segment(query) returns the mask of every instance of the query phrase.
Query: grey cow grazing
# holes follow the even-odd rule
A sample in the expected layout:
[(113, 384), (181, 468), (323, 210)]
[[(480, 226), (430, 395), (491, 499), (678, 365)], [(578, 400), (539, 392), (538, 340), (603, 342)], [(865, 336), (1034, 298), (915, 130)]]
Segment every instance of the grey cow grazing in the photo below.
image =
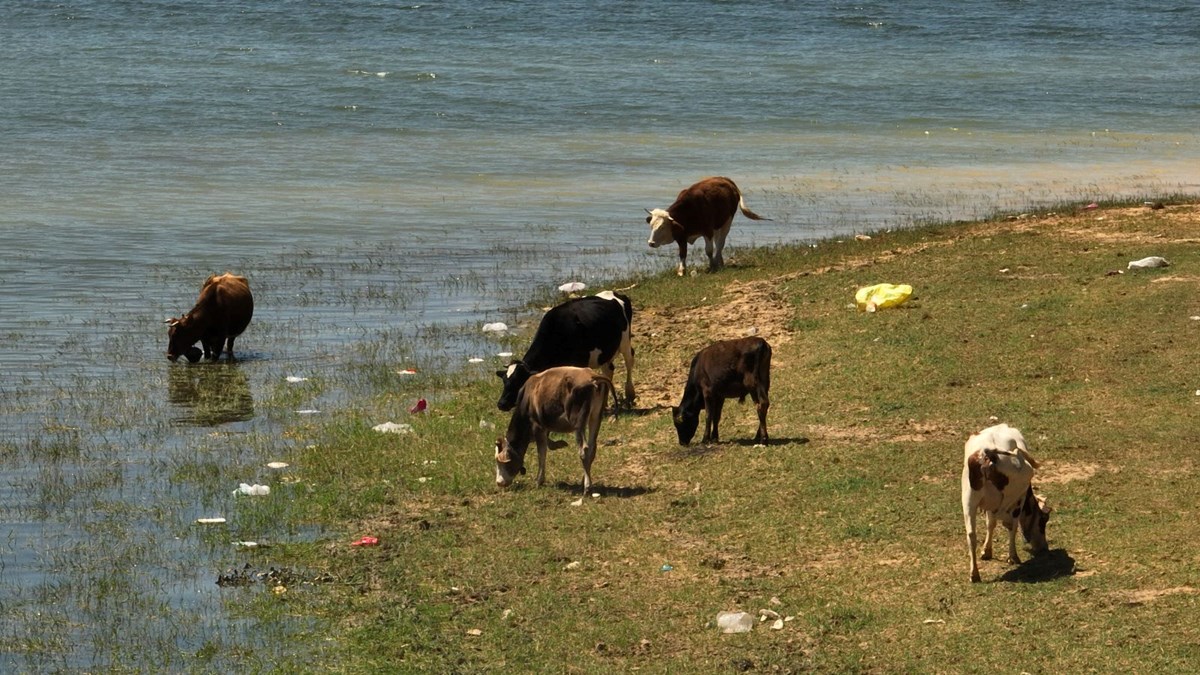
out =
[(520, 390), (506, 433), (497, 440), (495, 448), (496, 468), (495, 479), (498, 487), (508, 487), (518, 474), (525, 474), (525, 457), (530, 441), (536, 442), (538, 453), (538, 470), (536, 481), (539, 486), (544, 483), (546, 453), (549, 448), (549, 432), (574, 432), (584, 472), (583, 487), (585, 494), (592, 488), (591, 469), (595, 456), (605, 400), (614, 390), (610, 379), (587, 368), (563, 366), (547, 369), (531, 375)]

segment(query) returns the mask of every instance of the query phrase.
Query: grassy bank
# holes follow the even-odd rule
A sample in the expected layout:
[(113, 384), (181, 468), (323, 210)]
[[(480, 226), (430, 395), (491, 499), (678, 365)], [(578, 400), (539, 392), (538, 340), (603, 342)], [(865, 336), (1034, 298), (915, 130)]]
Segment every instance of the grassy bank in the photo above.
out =
[[(734, 251), (734, 264), (719, 274), (676, 279), (664, 254), (662, 275), (634, 287), (637, 410), (605, 421), (593, 476), (600, 488), (579, 505), (582, 473), (572, 449), (551, 452), (545, 488), (525, 476), (508, 492), (494, 488), (492, 443), (508, 421), (494, 406), (498, 381), (396, 375), (397, 363), (368, 364), (388, 391), (327, 423), (293, 431), (316, 442), (291, 461), (305, 501), (303, 519), (325, 523), (335, 534), (323, 542), (265, 550), (257, 562), (312, 570), (334, 581), (261, 596), (254, 612), (314, 615), (326, 621), (337, 670), (606, 672), (846, 671), (1183, 672), (1200, 662), (1195, 504), (1200, 380), (1193, 359), (1200, 322), (1200, 208), (1177, 204), (1161, 210), (1115, 206), (887, 233), (806, 247)], [(998, 560), (980, 563), (984, 584), (970, 584), (959, 497), (962, 441), (997, 418), (1022, 429), (1044, 467), (1034, 484), (1054, 509), (1049, 526), (1050, 554), (1016, 567)], [(727, 405), (721, 444), (678, 446), (666, 406), (678, 401), (691, 354), (714, 339), (738, 336), (752, 329), (774, 345), (769, 446), (753, 447), (753, 407)], [(855, 288), (884, 281), (914, 285), (915, 297), (904, 307), (865, 314), (852, 308)], [(719, 610), (776, 611), (785, 621), (778, 631), (766, 620), (748, 634), (722, 635), (712, 624)], [(386, 412), (415, 428), (404, 436), (370, 431), (380, 420), (363, 411)], [(425, 391), (449, 392), (418, 417), (402, 412)], [(1164, 255), (1170, 268), (1126, 271), (1128, 260)], [(350, 547), (361, 534), (379, 537), (378, 547)], [(520, 354), (529, 332), (511, 341)]]

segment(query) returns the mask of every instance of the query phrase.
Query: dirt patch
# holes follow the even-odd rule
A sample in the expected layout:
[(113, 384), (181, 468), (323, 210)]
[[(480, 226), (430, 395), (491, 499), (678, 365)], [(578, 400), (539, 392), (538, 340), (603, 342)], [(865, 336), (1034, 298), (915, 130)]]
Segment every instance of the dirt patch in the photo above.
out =
[[(639, 370), (637, 390), (639, 406), (663, 407), (672, 405), (679, 397), (687, 378), (687, 365), (696, 352), (714, 341), (755, 335), (764, 338), (775, 348), (792, 341), (794, 332), (789, 328), (793, 315), (793, 307), (778, 290), (782, 278), (744, 282), (732, 281), (725, 287), (718, 302), (687, 308), (646, 308), (635, 317), (636, 343), (637, 349), (666, 355), (666, 363), (677, 362), (681, 364), (679, 368), (664, 368), (654, 371)], [(775, 358), (772, 363), (772, 371), (786, 370), (786, 365)]]
[(1101, 465), (1093, 463), (1046, 462), (1038, 472), (1036, 479), (1037, 484), (1056, 483), (1065, 483), (1080, 480), (1088, 480), (1101, 470)]
[(1133, 605), (1140, 605), (1150, 603), (1169, 596), (1183, 594), (1191, 595), (1197, 593), (1198, 589), (1188, 586), (1180, 586), (1176, 587), (1163, 589), (1145, 589), (1126, 593), (1125, 598), (1126, 604)]

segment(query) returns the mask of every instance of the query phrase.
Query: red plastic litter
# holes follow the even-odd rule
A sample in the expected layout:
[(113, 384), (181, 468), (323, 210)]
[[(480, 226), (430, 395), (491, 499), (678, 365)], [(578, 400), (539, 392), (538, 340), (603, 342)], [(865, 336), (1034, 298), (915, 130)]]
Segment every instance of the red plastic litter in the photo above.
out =
[(427, 403), (426, 399), (422, 398), (417, 401), (417, 403), (408, 411), (413, 414), (424, 412), (427, 408)]
[(379, 541), (377, 537), (369, 536), (363, 536), (358, 540), (351, 543), (352, 546), (371, 546), (378, 545)]
[(1094, 202), (1088, 204), (1083, 208), (1089, 210), (1093, 209), (1097, 209), (1099, 207), (1098, 203)]

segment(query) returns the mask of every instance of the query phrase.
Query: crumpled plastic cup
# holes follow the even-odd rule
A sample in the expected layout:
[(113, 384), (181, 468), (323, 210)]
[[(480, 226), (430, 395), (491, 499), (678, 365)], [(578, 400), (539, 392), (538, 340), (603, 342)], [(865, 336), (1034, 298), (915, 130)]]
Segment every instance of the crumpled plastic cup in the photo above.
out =
[(739, 633), (750, 632), (753, 628), (755, 622), (754, 618), (751, 614), (742, 611), (734, 612), (723, 611), (718, 613), (717, 618), (717, 625), (722, 633)]
[(856, 292), (855, 299), (857, 307), (861, 311), (872, 312), (881, 309), (899, 306), (908, 300), (913, 292), (912, 286), (907, 284), (894, 285), (887, 283), (882, 283), (861, 288)]

